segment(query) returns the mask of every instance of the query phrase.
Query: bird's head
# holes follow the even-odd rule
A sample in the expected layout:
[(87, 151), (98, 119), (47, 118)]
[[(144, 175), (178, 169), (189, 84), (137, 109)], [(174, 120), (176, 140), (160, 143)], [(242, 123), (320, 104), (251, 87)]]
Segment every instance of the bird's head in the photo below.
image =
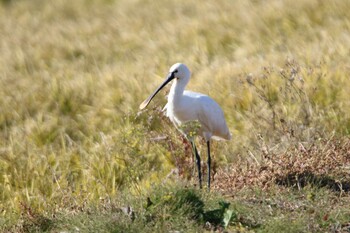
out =
[(190, 78), (191, 73), (187, 66), (181, 63), (177, 63), (172, 66), (171, 67), (165, 81), (157, 88), (155, 92), (148, 97), (144, 102), (142, 102), (139, 108), (142, 109), (146, 108), (147, 106), (156, 94), (165, 86), (171, 81), (174, 79), (178, 80), (178, 81), (182, 82), (183, 85), (186, 85)]
[(168, 77), (172, 75), (175, 76), (172, 78), (181, 79), (189, 79), (191, 74), (191, 73), (188, 67), (184, 64), (180, 63), (175, 63), (177, 64), (172, 65), (169, 71)]

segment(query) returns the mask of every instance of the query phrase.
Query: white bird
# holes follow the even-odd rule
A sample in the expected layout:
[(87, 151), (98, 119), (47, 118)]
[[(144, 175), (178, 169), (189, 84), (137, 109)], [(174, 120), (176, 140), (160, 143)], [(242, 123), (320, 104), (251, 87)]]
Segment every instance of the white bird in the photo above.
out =
[[(191, 73), (187, 66), (181, 63), (177, 63), (170, 67), (169, 73), (165, 81), (140, 105), (140, 109), (144, 109), (158, 92), (171, 81), (174, 80), (168, 96), (168, 101), (165, 107), (167, 112), (166, 114), (174, 124), (176, 128), (185, 134), (181, 129), (181, 125), (185, 124), (188, 122), (197, 121), (200, 123), (200, 127), (197, 133), (204, 138), (207, 144), (208, 156), (207, 164), (208, 168), (208, 189), (210, 189), (211, 167), (210, 144), (210, 139), (212, 138), (216, 140), (231, 140), (231, 134), (227, 126), (222, 109), (220, 107), (213, 99), (208, 96), (203, 94), (185, 90), (185, 87), (189, 81), (191, 76)], [(199, 185), (202, 189), (201, 160), (194, 142), (194, 138), (187, 135), (184, 136), (190, 141), (196, 160), (198, 172)]]

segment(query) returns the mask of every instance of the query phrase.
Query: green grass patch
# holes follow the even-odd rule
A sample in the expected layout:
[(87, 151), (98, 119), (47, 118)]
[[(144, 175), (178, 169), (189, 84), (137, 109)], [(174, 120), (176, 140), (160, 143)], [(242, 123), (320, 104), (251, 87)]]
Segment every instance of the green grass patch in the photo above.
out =
[(229, 232), (321, 232), (346, 230), (349, 226), (348, 220), (350, 213), (344, 202), (348, 197), (342, 198), (336, 194), (326, 189), (316, 189), (308, 186), (302, 190), (276, 188), (268, 191), (263, 191), (256, 189), (237, 191), (233, 196), (226, 196), (190, 188), (183, 185), (177, 186), (164, 185), (155, 187), (152, 191), (139, 195), (132, 195), (125, 193), (111, 199), (101, 199), (97, 205), (77, 205), (67, 209), (41, 214), (29, 206), (23, 205), (21, 217), (15, 226), (1, 229), (19, 232), (55, 232), (59, 231), (106, 232), (160, 232), (169, 231), (202, 232), (222, 231)]

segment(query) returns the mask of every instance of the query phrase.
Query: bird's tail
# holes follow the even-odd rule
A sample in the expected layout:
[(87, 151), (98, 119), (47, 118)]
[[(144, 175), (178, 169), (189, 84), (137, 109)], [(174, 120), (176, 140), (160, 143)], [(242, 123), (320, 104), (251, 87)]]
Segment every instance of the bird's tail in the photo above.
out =
[(227, 134), (220, 136), (212, 136), (212, 139), (220, 141), (223, 140), (231, 140), (232, 136), (232, 135), (229, 131)]

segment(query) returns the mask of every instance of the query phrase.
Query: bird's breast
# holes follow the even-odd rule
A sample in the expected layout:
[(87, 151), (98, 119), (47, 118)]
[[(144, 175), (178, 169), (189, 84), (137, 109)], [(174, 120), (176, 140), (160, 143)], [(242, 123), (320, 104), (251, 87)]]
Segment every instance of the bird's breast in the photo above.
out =
[(170, 119), (172, 121), (177, 124), (181, 124), (189, 121), (198, 120), (198, 119), (196, 116), (196, 112), (194, 109), (188, 108), (179, 104), (180, 105), (176, 105), (169, 103), (168, 102), (167, 111), (167, 115)]

